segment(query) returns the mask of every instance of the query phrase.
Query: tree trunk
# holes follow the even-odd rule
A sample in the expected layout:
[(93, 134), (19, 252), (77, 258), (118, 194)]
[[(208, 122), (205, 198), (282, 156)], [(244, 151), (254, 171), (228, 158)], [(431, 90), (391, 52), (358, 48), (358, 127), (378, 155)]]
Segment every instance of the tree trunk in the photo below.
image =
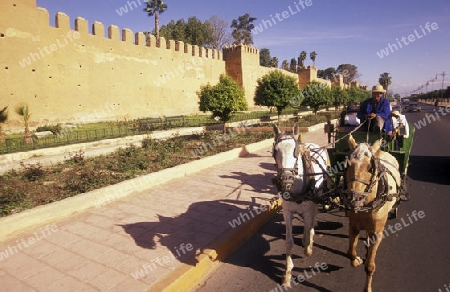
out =
[(5, 143), (5, 136), (3, 130), (2, 123), (0, 123), (0, 142), (1, 144)]
[(158, 11), (155, 11), (155, 23), (156, 37), (157, 47), (160, 47), (160, 43), (159, 28), (159, 15)]
[(26, 144), (32, 144), (33, 142), (33, 141), (30, 130), (29, 129), (28, 124), (26, 124), (25, 127), (25, 131), (24, 140)]

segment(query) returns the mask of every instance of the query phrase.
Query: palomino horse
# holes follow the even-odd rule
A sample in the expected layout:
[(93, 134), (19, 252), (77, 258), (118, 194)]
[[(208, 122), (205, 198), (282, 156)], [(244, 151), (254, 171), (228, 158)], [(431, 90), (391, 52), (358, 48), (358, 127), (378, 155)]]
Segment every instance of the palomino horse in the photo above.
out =
[(283, 286), (290, 287), (291, 283), (291, 272), (293, 268), (293, 263), (291, 257), (291, 250), (294, 244), (292, 233), (293, 212), (298, 214), (304, 219), (304, 231), (302, 240), (304, 249), (304, 253), (309, 257), (312, 253), (315, 218), (317, 211), (317, 207), (312, 199), (321, 197), (325, 179), (324, 174), (329, 163), (327, 150), (311, 143), (301, 144), (298, 143), (299, 132), (298, 123), (293, 128), (292, 134), (282, 133), (276, 125), (274, 125), (275, 142), (273, 148), (273, 156), (276, 162), (277, 172), (277, 176), (273, 181), (281, 194), (283, 215), (286, 226), (286, 272), (283, 281)]
[(398, 196), (401, 189), (399, 166), (397, 160), (390, 154), (380, 150), (381, 139), (377, 141), (370, 146), (366, 143), (357, 144), (353, 137), (350, 135), (349, 142), (351, 153), (348, 159), (344, 177), (344, 184), (346, 188), (343, 192), (341, 199), (348, 209), (349, 225), (349, 244), (348, 255), (351, 261), (351, 266), (356, 267), (363, 263), (363, 260), (357, 255), (356, 250), (360, 231), (365, 229), (367, 236), (367, 252), (365, 264), (365, 269), (367, 276), (364, 291), (372, 291), (372, 278), (376, 268), (375, 261), (376, 253), (383, 237), (384, 227), (387, 221), (389, 212), (398, 202)]

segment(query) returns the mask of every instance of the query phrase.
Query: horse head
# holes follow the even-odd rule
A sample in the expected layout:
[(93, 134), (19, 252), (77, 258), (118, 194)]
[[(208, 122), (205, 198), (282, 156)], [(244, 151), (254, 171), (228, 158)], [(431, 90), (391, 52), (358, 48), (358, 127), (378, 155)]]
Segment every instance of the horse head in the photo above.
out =
[(303, 166), (301, 162), (299, 164), (299, 143), (298, 145), (299, 129), (297, 122), (293, 127), (292, 133), (281, 132), (277, 125), (273, 126), (274, 133), (273, 156), (275, 160), (277, 169), (277, 176), (274, 182), (280, 192), (284, 193), (288, 192), (289, 193), (293, 191), (294, 182), (299, 179), (299, 175), (302, 171)]
[(356, 212), (367, 206), (375, 200), (377, 196), (377, 192), (381, 190), (378, 185), (380, 181), (379, 172), (379, 159), (378, 159), (381, 143), (381, 139), (370, 145), (366, 143), (357, 144), (353, 137), (350, 134), (349, 143), (351, 153), (346, 163), (346, 167), (344, 175), (346, 190), (343, 203), (352, 209)]

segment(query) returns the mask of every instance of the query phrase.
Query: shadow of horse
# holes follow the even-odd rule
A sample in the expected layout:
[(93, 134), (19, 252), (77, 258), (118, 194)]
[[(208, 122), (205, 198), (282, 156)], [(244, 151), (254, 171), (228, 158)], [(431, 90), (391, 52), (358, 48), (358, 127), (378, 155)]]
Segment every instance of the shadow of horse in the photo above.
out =
[(128, 234), (132, 237), (136, 245), (144, 249), (155, 250), (159, 247), (163, 246), (170, 250), (172, 257), (183, 263), (194, 266), (197, 262), (196, 258), (206, 249), (211, 247), (209, 244), (232, 227), (229, 222), (239, 217), (239, 215), (248, 212), (251, 203), (237, 200), (218, 200), (216, 201), (205, 201), (192, 203), (185, 212), (175, 217), (169, 217), (158, 214), (158, 221), (152, 222), (138, 222), (120, 225), (124, 230)]

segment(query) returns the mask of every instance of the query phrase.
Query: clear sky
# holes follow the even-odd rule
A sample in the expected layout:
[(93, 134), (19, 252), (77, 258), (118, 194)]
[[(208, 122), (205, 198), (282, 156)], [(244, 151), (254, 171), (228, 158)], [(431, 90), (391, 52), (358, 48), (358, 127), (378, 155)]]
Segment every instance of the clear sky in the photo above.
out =
[[(168, 7), (167, 11), (160, 15), (160, 25), (166, 24), (171, 20), (187, 19), (193, 15), (203, 21), (214, 15), (229, 22), (246, 13), (258, 19), (252, 23), (261, 28), (254, 36), (254, 46), (258, 48), (269, 48), (272, 57), (277, 57), (280, 62), (298, 57), (301, 51), (305, 50), (308, 54), (306, 65), (311, 65), (309, 53), (313, 51), (317, 52), (316, 67), (323, 69), (347, 63), (356, 65), (360, 74), (360, 85), (372, 85), (377, 84), (380, 73), (389, 72), (393, 82), (390, 89), (404, 96), (437, 77), (437, 81), (429, 83), (428, 90), (442, 88), (442, 75), (436, 75), (445, 72), (444, 87), (450, 86), (450, 0), (378, 0), (307, 0), (248, 1), (242, 0), (212, 1), (196, 1), (166, 0)], [(144, 11), (144, 0), (37, 0), (37, 5), (50, 11), (50, 23), (54, 26), (54, 16), (58, 10), (70, 15), (72, 28), (77, 15), (89, 20), (89, 27), (94, 20), (102, 22), (106, 27), (113, 24), (121, 28), (128, 28), (135, 32), (154, 30), (154, 19), (148, 17)]]

